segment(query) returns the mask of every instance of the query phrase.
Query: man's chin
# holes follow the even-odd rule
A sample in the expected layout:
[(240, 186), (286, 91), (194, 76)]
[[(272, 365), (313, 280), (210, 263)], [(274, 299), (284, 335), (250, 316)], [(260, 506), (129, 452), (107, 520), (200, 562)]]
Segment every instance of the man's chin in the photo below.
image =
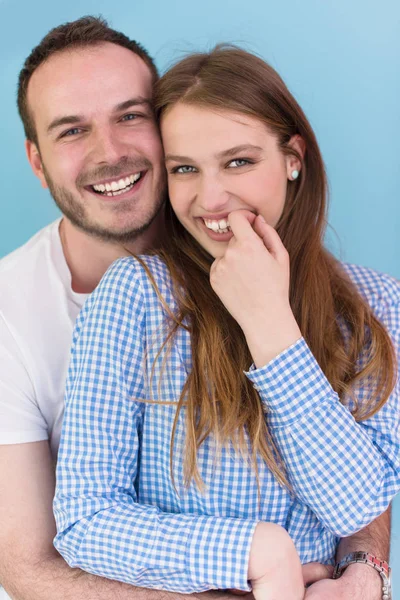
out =
[(129, 226), (119, 227), (114, 225), (106, 226), (94, 223), (84, 222), (74, 219), (69, 218), (73, 226), (88, 235), (104, 242), (125, 243), (132, 242), (145, 233), (150, 226), (153, 220), (141, 226)]
[[(114, 205), (110, 204), (109, 209), (96, 207), (93, 211), (93, 207), (87, 206), (83, 199), (77, 199), (71, 193), (64, 189), (56, 186), (48, 180), (50, 192), (59, 209), (73, 226), (88, 235), (103, 241), (124, 244), (133, 242), (146, 232), (161, 213), (166, 200), (166, 190), (160, 186), (155, 192), (156, 202), (150, 202), (151, 206), (141, 201), (142, 208), (128, 199), (119, 202)], [(146, 205), (148, 210), (152, 208), (155, 212), (146, 214)], [(140, 214), (143, 210), (145, 214)]]

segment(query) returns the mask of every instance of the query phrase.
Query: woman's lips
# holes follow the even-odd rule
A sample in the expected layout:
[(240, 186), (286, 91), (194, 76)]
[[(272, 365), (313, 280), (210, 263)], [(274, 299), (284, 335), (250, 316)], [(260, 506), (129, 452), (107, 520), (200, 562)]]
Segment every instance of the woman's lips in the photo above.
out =
[(200, 226), (205, 232), (208, 236), (208, 237), (214, 241), (221, 242), (228, 242), (233, 236), (233, 232), (229, 231), (225, 233), (219, 233), (212, 230), (207, 227), (202, 217), (198, 217), (199, 224)]

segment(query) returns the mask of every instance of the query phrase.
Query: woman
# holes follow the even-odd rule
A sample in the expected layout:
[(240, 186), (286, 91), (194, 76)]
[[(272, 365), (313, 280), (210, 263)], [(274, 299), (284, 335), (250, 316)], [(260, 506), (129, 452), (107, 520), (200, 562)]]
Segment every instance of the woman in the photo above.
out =
[(393, 279), (359, 267), (342, 265), (323, 248), (326, 188), (324, 167), (315, 137), (306, 117), (276, 72), (260, 59), (237, 48), (217, 47), (212, 53), (190, 56), (176, 65), (159, 81), (156, 102), (165, 150), (171, 206), (166, 241), (155, 256), (117, 260), (87, 302), (77, 322), (67, 389), (67, 405), (59, 458), (55, 511), (58, 529), (55, 545), (70, 565), (137, 585), (187, 592), (218, 588), (249, 589), (249, 579), (256, 599), (304, 597), (300, 563), (316, 561), (332, 564), (338, 539), (358, 531), (385, 510), (400, 486), (399, 443), (399, 393), (393, 344), (399, 344), (399, 286)]

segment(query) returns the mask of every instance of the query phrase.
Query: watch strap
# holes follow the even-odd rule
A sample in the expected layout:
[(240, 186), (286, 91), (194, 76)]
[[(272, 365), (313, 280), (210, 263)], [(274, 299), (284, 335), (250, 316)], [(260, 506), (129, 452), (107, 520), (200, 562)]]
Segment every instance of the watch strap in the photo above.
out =
[(354, 552), (345, 556), (340, 562), (336, 563), (333, 575), (333, 579), (337, 579), (350, 564), (359, 563), (365, 564), (375, 569), (379, 574), (382, 580), (382, 600), (392, 600), (391, 581), (391, 570), (387, 562), (380, 559), (366, 552)]

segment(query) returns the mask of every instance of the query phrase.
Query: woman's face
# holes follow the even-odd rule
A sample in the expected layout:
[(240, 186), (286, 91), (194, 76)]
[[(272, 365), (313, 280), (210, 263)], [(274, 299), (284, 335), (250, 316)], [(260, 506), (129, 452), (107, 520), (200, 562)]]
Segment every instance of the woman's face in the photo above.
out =
[[(277, 139), (260, 120), (243, 114), (229, 111), (218, 111), (193, 105), (178, 103), (165, 113), (161, 122), (161, 130), (165, 153), (170, 200), (178, 219), (196, 240), (215, 258), (223, 256), (232, 234), (227, 228), (227, 218), (232, 211), (246, 209), (256, 214), (261, 214), (270, 225), (276, 226), (284, 207), (288, 180), (293, 170), (300, 170), (300, 161), (293, 156), (285, 156), (278, 147)], [(292, 145), (301, 146), (301, 140), (294, 139)]]

